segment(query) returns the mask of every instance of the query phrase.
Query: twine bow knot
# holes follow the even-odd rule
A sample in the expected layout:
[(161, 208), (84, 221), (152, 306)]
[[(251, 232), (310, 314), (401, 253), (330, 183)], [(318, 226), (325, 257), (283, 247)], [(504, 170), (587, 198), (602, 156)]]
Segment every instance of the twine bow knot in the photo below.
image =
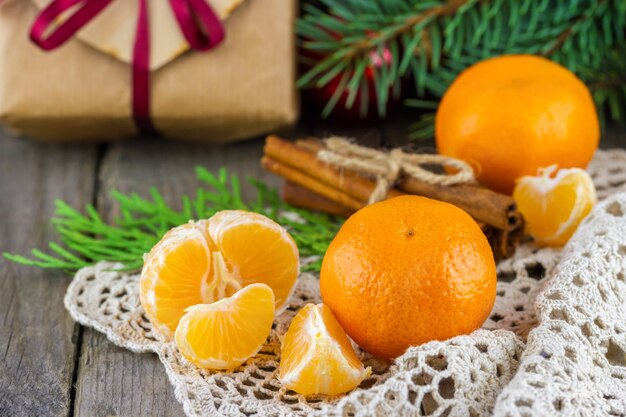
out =
[[(406, 153), (397, 147), (387, 152), (357, 145), (344, 138), (338, 137), (332, 137), (325, 140), (326, 148), (317, 152), (320, 160), (340, 168), (352, 170), (376, 178), (376, 186), (369, 198), (368, 205), (385, 199), (390, 188), (402, 177), (408, 177), (434, 184), (446, 186), (473, 182), (475, 178), (471, 166), (465, 162), (451, 157), (435, 154), (414, 154)], [(440, 174), (427, 170), (421, 166), (427, 164), (453, 168), (454, 174)]]

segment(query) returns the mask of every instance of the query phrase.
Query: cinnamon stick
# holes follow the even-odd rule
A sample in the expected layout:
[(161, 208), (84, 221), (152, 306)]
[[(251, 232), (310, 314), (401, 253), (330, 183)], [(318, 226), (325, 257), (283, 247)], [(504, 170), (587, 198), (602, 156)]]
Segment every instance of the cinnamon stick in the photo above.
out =
[[(282, 197), (285, 202), (295, 206), (309, 209), (313, 211), (320, 211), (332, 214), (336, 214), (346, 218), (352, 215), (355, 211), (323, 196), (311, 190), (293, 182), (286, 180), (283, 185), (282, 190)], [(493, 227), (481, 221), (475, 221), (488, 238), (492, 235)]]
[[(486, 223), (503, 230), (512, 230), (520, 226), (522, 220), (517, 210), (514, 200), (510, 196), (495, 192), (483, 186), (475, 184), (464, 184), (449, 186), (438, 185), (408, 177), (398, 183), (398, 188), (409, 194), (419, 195), (450, 203), (464, 210), (475, 218), (480, 219)], [(297, 140), (295, 144), (314, 153), (324, 149), (324, 143), (317, 139), (310, 138)]]
[[(326, 198), (306, 188), (290, 181), (285, 181), (282, 190), (282, 196), (284, 201), (294, 206), (304, 208), (313, 211), (319, 211), (343, 217), (349, 217), (354, 211), (340, 204)], [(480, 221), (476, 221), (481, 230), (489, 242), (493, 250), (494, 256), (497, 260), (504, 258), (514, 253), (516, 247), (519, 243), (521, 236), (521, 229), (510, 232), (493, 228), (485, 223)]]
[[(342, 191), (361, 203), (358, 208), (364, 206), (375, 187), (375, 182), (351, 171), (340, 170), (317, 159), (317, 154), (304, 147), (284, 140), (274, 135), (269, 135), (266, 140), (264, 151), (265, 156), (301, 172), (301, 174), (309, 176), (329, 187)], [(386, 198), (391, 198), (407, 194), (396, 189), (391, 189)], [(327, 194), (317, 192), (336, 201)], [(301, 185), (299, 181), (287, 178)]]
[(487, 188), (471, 184), (465, 184), (446, 186), (432, 184), (409, 177), (400, 181), (399, 188), (408, 193), (423, 196), (450, 203), (464, 210), (473, 217), (502, 230), (513, 230), (519, 227), (522, 220), (517, 210), (514, 200), (509, 196), (495, 192)]
[(313, 211), (319, 211), (343, 217), (348, 217), (356, 211), (349, 208), (323, 196), (314, 192), (309, 189), (290, 181), (285, 181), (282, 188), (282, 200), (293, 206), (307, 209)]
[(338, 189), (332, 187), (308, 175), (297, 169), (276, 160), (271, 157), (264, 156), (261, 161), (262, 165), (266, 170), (311, 190), (335, 202), (355, 211), (363, 207), (363, 203), (344, 192)]
[[(364, 205), (375, 187), (375, 182), (352, 171), (341, 170), (317, 160), (317, 154), (324, 146), (321, 141), (313, 139), (298, 140), (294, 144), (272, 135), (267, 137), (264, 150), (266, 155), (287, 167), (297, 170), (301, 176), (315, 179), (318, 187), (315, 191), (336, 202), (342, 204), (346, 194), (352, 197), (351, 204), (344, 204), (352, 209), (356, 208), (355, 199)], [(511, 231), (520, 228), (522, 221), (511, 196), (500, 194), (479, 185), (467, 184), (452, 186), (435, 185), (408, 177), (399, 183), (401, 190), (393, 189), (389, 191), (387, 199), (407, 193), (419, 195), (450, 203), (464, 210), (474, 218), (498, 229)], [(329, 189), (319, 193), (319, 183), (323, 184)], [(330, 191), (334, 189), (343, 193), (338, 195)], [(298, 184), (308, 188), (306, 184), (293, 180)]]

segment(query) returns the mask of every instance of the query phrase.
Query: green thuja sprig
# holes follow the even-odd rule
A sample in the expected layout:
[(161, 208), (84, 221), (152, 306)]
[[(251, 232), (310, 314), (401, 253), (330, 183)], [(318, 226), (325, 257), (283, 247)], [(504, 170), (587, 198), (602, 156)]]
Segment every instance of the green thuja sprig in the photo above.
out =
[(42, 268), (60, 269), (72, 272), (100, 261), (120, 262), (125, 270), (138, 270), (143, 264), (143, 255), (149, 251), (169, 229), (193, 219), (208, 218), (220, 210), (237, 209), (252, 211), (266, 215), (286, 227), (298, 245), (302, 257), (307, 260), (301, 268), (306, 271), (318, 271), (321, 265), (321, 258), (342, 223), (339, 218), (292, 207), (282, 201), (277, 192), (258, 180), (248, 179), (256, 190), (256, 198), (246, 203), (241, 194), (241, 184), (236, 175), (229, 175), (224, 167), (215, 175), (203, 168), (196, 167), (197, 179), (204, 185), (197, 189), (194, 196), (182, 196), (182, 210), (173, 209), (156, 188), (150, 188), (150, 198), (144, 198), (135, 193), (124, 194), (114, 190), (111, 195), (118, 205), (120, 214), (110, 223), (104, 221), (94, 206), (87, 205), (83, 213), (73, 208), (63, 201), (57, 200), (55, 215), (51, 221), (60, 237), (60, 243), (49, 243), (50, 254), (34, 248), (31, 252), (31, 257), (4, 253), (5, 258), (20, 264)]

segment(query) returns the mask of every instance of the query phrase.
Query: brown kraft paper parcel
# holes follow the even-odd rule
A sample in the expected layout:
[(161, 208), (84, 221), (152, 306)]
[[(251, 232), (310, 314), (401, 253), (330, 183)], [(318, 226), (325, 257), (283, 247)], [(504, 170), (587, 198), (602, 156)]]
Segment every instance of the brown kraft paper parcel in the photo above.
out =
[[(261, 0), (231, 1), (231, 10), (224, 12), (216, 8), (225, 0), (214, 0), (210, 2), (223, 20), (231, 12), (224, 24), (226, 35), (222, 43), (207, 52), (187, 51), (187, 45), (180, 43), (172, 50), (172, 38), (180, 37), (179, 33), (168, 37), (158, 25), (167, 11), (163, 6), (151, 6), (168, 1), (150, 2), (151, 38), (151, 116), (156, 129), (165, 136), (178, 139), (223, 142), (249, 137), (288, 126), (294, 123), (298, 115), (298, 100), (295, 85), (295, 37), (293, 32), (297, 6), (295, 0)], [(131, 112), (131, 70), (129, 64), (112, 51), (106, 52), (106, 45), (95, 46), (90, 41), (98, 36), (84, 28), (78, 36), (56, 50), (45, 52), (29, 41), (29, 31), (43, 0), (4, 0), (0, 5), (0, 122), (17, 132), (43, 140), (57, 141), (111, 140), (135, 136), (137, 132)], [(124, 7), (137, 8), (137, 0), (119, 0), (108, 7), (124, 2), (108, 15), (109, 20), (116, 15), (121, 19), (127, 18), (122, 14)], [(108, 30), (103, 36), (132, 44), (133, 38), (124, 39), (123, 32), (115, 39)], [(130, 15), (131, 22), (136, 22), (136, 15)], [(159, 37), (165, 45), (159, 49)], [(172, 29), (171, 24), (162, 26)]]

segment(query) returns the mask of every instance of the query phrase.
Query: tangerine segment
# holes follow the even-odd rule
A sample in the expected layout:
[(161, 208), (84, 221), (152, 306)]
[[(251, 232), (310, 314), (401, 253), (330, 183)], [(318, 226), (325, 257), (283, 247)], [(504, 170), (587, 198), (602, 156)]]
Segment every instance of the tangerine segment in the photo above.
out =
[(188, 306), (206, 302), (201, 290), (206, 284), (211, 266), (210, 252), (204, 229), (196, 224), (190, 222), (170, 230), (145, 257), (140, 283), (140, 298), (142, 306), (154, 327), (163, 334), (171, 336), (184, 312)]
[(357, 387), (371, 372), (370, 368), (365, 369), (363, 365), (356, 355), (345, 332), (328, 307), (322, 304), (306, 304), (294, 318), (283, 340), (279, 376), (280, 381), (288, 388), (303, 395), (320, 394), (335, 395), (349, 391)]
[(547, 245), (560, 246), (564, 245), (573, 234), (584, 217), (591, 211), (596, 201), (596, 194), (594, 185), (589, 175), (586, 171), (576, 168), (556, 170), (558, 166), (554, 165), (540, 170), (537, 177), (527, 176), (518, 179), (513, 196), (519, 209), (526, 221), (526, 230), (538, 243)]
[(299, 270), (299, 258), (297, 246), (289, 234), (278, 224), (260, 214), (241, 211), (222, 211), (207, 220), (202, 220), (177, 227), (168, 232), (145, 258), (140, 287), (141, 302), (147, 315), (157, 330), (169, 337), (173, 335), (179, 320), (187, 307), (197, 304), (207, 304), (232, 295), (244, 286), (254, 283), (264, 283), (271, 287), (276, 296), (276, 309), (283, 309), (295, 285)]
[(260, 350), (270, 333), (275, 313), (275, 301), (272, 289), (264, 284), (251, 284), (236, 292), (233, 296), (219, 300), (211, 304), (203, 304), (195, 305), (186, 309), (186, 314), (181, 318), (175, 333), (175, 341), (181, 354), (188, 360), (201, 368), (219, 370), (232, 369), (240, 365)]
[(276, 307), (279, 313), (286, 307), (286, 303), (294, 288), (299, 271), (299, 255), (296, 243), (284, 228), (268, 218), (260, 214), (234, 210), (226, 210), (216, 214), (208, 221), (208, 233), (212, 242), (220, 251), (226, 263), (242, 287), (255, 282), (261, 282), (268, 285), (273, 289), (276, 300)]

